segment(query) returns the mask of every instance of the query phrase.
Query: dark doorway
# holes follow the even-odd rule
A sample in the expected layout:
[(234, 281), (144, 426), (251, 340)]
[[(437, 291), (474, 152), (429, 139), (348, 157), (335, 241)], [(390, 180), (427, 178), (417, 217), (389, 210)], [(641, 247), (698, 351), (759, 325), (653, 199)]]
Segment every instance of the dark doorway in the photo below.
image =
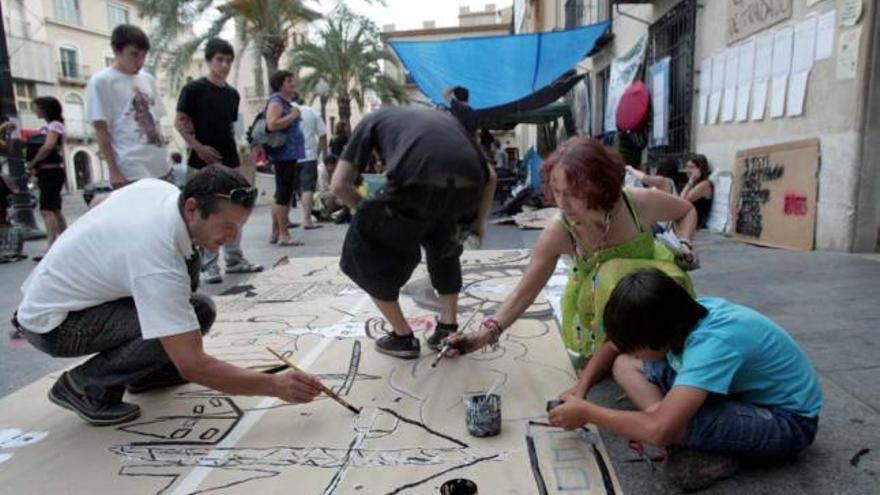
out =
[(91, 175), (91, 159), (88, 153), (84, 151), (77, 151), (74, 156), (74, 166), (76, 189), (81, 190), (87, 185), (92, 182)]

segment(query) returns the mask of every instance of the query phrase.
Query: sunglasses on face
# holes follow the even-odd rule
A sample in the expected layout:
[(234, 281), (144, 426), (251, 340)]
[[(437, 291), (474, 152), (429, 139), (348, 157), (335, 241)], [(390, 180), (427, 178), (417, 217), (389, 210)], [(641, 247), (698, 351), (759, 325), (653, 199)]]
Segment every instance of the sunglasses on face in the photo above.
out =
[(230, 190), (228, 194), (215, 193), (215, 196), (227, 199), (236, 204), (249, 208), (253, 206), (258, 194), (258, 189), (255, 187), (248, 187), (246, 188), (237, 188)]

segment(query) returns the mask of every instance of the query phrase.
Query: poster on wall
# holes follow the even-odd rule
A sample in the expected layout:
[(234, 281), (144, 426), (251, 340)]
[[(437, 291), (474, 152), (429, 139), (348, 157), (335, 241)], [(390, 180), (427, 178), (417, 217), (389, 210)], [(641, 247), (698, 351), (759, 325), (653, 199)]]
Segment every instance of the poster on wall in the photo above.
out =
[(618, 103), (624, 91), (634, 80), (641, 66), (646, 50), (648, 38), (646, 33), (638, 40), (630, 50), (612, 62), (608, 89), (604, 128), (605, 132), (617, 131), (616, 118)]
[(792, 0), (728, 0), (728, 45), (792, 17)]
[(668, 137), (668, 117), (670, 82), (670, 57), (665, 57), (653, 65), (649, 69), (649, 75), (651, 94), (652, 118), (651, 147), (665, 146), (669, 144)]
[(814, 249), (817, 195), (817, 179), (819, 164), (819, 139), (811, 139), (738, 151), (736, 155), (733, 188), (731, 192), (731, 220), (735, 237), (745, 242), (774, 247), (808, 250)]

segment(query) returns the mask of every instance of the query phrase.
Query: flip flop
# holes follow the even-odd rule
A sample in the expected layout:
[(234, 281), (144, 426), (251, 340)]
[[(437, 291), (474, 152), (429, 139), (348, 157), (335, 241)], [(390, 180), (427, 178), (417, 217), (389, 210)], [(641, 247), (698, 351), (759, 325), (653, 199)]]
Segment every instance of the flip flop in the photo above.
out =
[(303, 246), (304, 244), (302, 241), (290, 239), (282, 239), (278, 241), (278, 245), (281, 246)]
[(318, 229), (323, 227), (323, 225), (315, 224), (311, 224), (313, 225), (304, 226), (303, 229), (305, 230), (309, 230)]
[(278, 238), (277, 236), (274, 236), (270, 237), (268, 242), (271, 244), (277, 244), (278, 242)]

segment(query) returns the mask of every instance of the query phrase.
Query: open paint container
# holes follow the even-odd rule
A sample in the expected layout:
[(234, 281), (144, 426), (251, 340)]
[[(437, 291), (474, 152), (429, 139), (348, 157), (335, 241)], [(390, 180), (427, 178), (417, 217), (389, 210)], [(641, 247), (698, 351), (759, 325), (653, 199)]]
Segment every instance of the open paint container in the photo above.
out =
[(463, 399), (465, 406), (466, 418), (466, 425), (469, 433), (474, 436), (479, 437), (485, 437), (494, 436), (500, 433), (501, 427), (501, 397), (497, 394), (492, 394), (478, 393), (465, 395)]
[(462, 478), (447, 481), (440, 486), (440, 495), (478, 495), (477, 485), (473, 481)]

